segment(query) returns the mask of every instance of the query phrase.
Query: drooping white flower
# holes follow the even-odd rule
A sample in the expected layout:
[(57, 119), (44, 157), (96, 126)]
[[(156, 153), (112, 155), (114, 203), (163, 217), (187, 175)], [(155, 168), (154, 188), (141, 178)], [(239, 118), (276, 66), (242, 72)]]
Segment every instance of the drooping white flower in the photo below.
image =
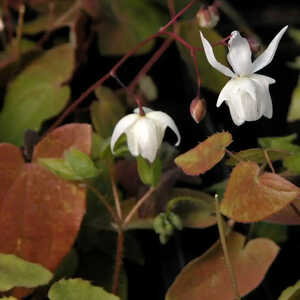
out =
[(208, 62), (216, 69), (225, 75), (233, 79), (229, 80), (221, 91), (216, 104), (218, 108), (225, 100), (229, 108), (232, 118), (235, 125), (240, 125), (247, 121), (254, 121), (259, 119), (263, 115), (271, 119), (273, 114), (273, 110), (271, 98), (269, 91), (269, 85), (275, 83), (275, 79), (262, 75), (254, 74), (263, 68), (271, 62), (275, 54), (280, 40), (289, 26), (285, 26), (274, 38), (263, 53), (252, 62), (251, 57), (251, 51), (247, 39), (243, 38), (238, 31), (232, 31), (228, 46), (229, 50), (227, 59), (233, 70), (233, 72), (227, 67), (217, 61), (215, 57), (210, 43), (206, 40), (201, 32), (200, 33), (204, 49)]
[(177, 136), (177, 141), (176, 146), (179, 145), (181, 138), (177, 126), (171, 117), (165, 113), (160, 111), (153, 111), (149, 108), (143, 107), (145, 115), (141, 115), (139, 112), (139, 108), (136, 108), (133, 113), (124, 117), (119, 121), (114, 129), (111, 140), (111, 148), (112, 152), (117, 141), (122, 134), (125, 133), (127, 137), (127, 142), (129, 150), (133, 156), (138, 156), (140, 155), (151, 162), (155, 160), (159, 148), (162, 142), (165, 131), (167, 127), (171, 128)]

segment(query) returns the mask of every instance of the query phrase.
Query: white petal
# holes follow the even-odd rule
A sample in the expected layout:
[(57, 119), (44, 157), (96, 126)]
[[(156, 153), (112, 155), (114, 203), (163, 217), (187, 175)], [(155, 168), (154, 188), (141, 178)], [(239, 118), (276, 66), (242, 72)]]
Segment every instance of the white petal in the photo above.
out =
[[(145, 113), (145, 114), (149, 112), (153, 111), (153, 110), (147, 107), (143, 107), (145, 106), (142, 107)], [(138, 108), (140, 107), (138, 107), (134, 109), (134, 113), (139, 114), (140, 109)]]
[(231, 33), (231, 37), (228, 44), (229, 48), (229, 51), (227, 57), (228, 61), (232, 67), (235, 73), (242, 76), (247, 75), (251, 72), (252, 65), (251, 56), (251, 50), (248, 42), (247, 39), (243, 38), (238, 31), (235, 31)]
[(262, 117), (262, 113), (263, 115), (262, 106), (262, 102), (257, 99), (253, 99), (250, 94), (249, 94), (246, 92), (241, 94), (241, 100), (243, 108), (244, 108), (245, 116), (246, 121), (255, 121)]
[(112, 153), (115, 145), (115, 144), (121, 135), (126, 132), (127, 129), (131, 126), (140, 118), (139, 115), (135, 114), (129, 114), (121, 119), (117, 124), (114, 129), (111, 139), (111, 144), (110, 142), (111, 148)]
[(218, 107), (225, 101), (227, 100), (228, 101), (230, 100), (232, 92), (232, 85), (234, 85), (233, 79), (230, 79), (225, 85), (221, 91), (218, 97), (218, 99), (216, 105)]
[(139, 155), (139, 151), (138, 142), (137, 138), (134, 133), (136, 131), (132, 130), (136, 123), (128, 130), (127, 130), (126, 134), (127, 138), (127, 142), (128, 148), (130, 152), (133, 156), (137, 156)]
[(155, 121), (158, 127), (159, 125), (160, 129), (161, 133), (162, 131), (162, 138), (167, 127), (170, 127), (176, 135), (177, 137), (177, 143), (174, 145), (178, 146), (180, 144), (181, 138), (180, 134), (176, 125), (172, 118), (167, 114), (163, 112), (159, 111), (152, 111), (154, 112), (147, 113), (146, 117), (150, 119)]
[(130, 128), (129, 132), (130, 136), (132, 134), (134, 138), (138, 145), (137, 155), (141, 155), (143, 158), (147, 159), (151, 162), (154, 161), (159, 147), (161, 143), (161, 136), (157, 129), (154, 121), (149, 119), (146, 117), (141, 117), (134, 125), (134, 126)]
[(235, 76), (233, 72), (227, 67), (223, 65), (217, 61), (214, 55), (213, 50), (209, 42), (206, 40), (201, 31), (200, 30), (200, 34), (202, 42), (207, 59), (210, 64), (216, 69), (221, 72), (225, 75), (229, 77), (233, 77)]
[(284, 28), (280, 30), (280, 31), (271, 42), (265, 51), (253, 62), (252, 69), (252, 73), (254, 73), (263, 68), (271, 62), (274, 56), (277, 49), (279, 43), (282, 37), (286, 30), (287, 30), (288, 26), (285, 26)]
[(244, 77), (236, 77), (238, 78), (234, 78), (227, 82), (223, 89), (222, 89), (218, 98), (217, 104), (217, 108), (218, 107), (222, 104), (224, 100), (231, 101), (235, 102), (233, 103), (239, 102), (236, 100), (232, 100), (232, 97), (235, 97), (235, 99), (241, 99), (239, 98), (242, 92), (248, 92), (254, 100), (256, 98), (256, 94), (255, 83), (248, 78)]
[(261, 102), (263, 115), (264, 115), (268, 118), (272, 118), (273, 113), (273, 109), (272, 102), (269, 90), (269, 84), (271, 84), (275, 82), (275, 80), (269, 77), (262, 75), (256, 74), (250, 75), (250, 79), (254, 80), (257, 84), (257, 100)]
[(233, 102), (226, 102), (229, 108), (232, 119), (235, 124), (235, 125), (239, 126), (245, 122), (245, 119), (238, 115), (233, 104)]

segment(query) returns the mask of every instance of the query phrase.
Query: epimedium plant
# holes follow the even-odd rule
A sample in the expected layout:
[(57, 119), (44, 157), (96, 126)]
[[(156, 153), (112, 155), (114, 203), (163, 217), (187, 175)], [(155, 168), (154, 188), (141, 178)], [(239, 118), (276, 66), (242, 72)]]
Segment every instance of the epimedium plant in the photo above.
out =
[[(300, 225), (299, 187), (293, 182), (300, 171), (300, 146), (294, 143), (297, 136), (258, 138), (259, 147), (248, 149), (235, 153), (228, 149), (233, 141), (232, 134), (227, 131), (213, 133), (193, 148), (180, 155), (174, 146), (162, 142), (168, 126), (177, 136), (177, 146), (186, 134), (178, 129), (176, 120), (165, 112), (148, 109), (152, 101), (159, 97), (159, 89), (148, 74), (150, 69), (171, 45), (175, 44), (196, 84), (195, 97), (190, 106), (191, 117), (198, 123), (205, 122), (206, 105), (201, 90), (206, 88), (219, 95), (218, 106), (226, 100), (235, 125), (240, 125), (246, 121), (255, 121), (263, 115), (272, 118), (272, 104), (268, 86), (275, 81), (271, 78), (254, 73), (270, 63), (287, 26), (281, 30), (262, 54), (251, 63), (250, 37), (254, 34), (247, 28), (248, 40), (235, 31), (223, 39), (214, 28), (220, 18), (218, 11), (222, 6), (222, 0), (207, 7), (202, 1), (115, 1), (97, 0), (65, 1), (31, 0), (26, 2), (5, 0), (1, 8), (2, 24), (1, 29), (2, 47), (0, 69), (4, 103), (0, 116), (0, 225), (0, 291), (4, 299), (20, 299), (27, 296), (42, 299), (128, 299), (127, 283), (134, 279), (127, 276), (124, 258), (143, 265), (143, 255), (132, 230), (154, 230), (161, 243), (166, 244), (179, 229), (190, 228), (202, 229), (217, 226), (220, 237), (211, 247), (184, 266), (166, 292), (165, 300), (240, 299), (259, 286), (281, 249), (278, 245), (286, 240), (286, 227), (277, 225)], [(89, 49), (94, 40), (102, 57), (121, 56), (120, 60), (75, 100), (72, 95), (73, 81), (82, 66), (87, 65)], [(133, 56), (149, 53), (154, 46), (156, 38), (163, 38), (161, 45), (153, 50), (149, 60), (127, 86), (119, 77), (117, 72)], [(195, 178), (203, 176), (218, 164), (231, 171), (222, 182), (203, 188)], [(296, 299), (300, 289), (299, 282), (283, 292), (279, 300)], [(251, 223), (248, 236), (238, 231), (237, 223)], [(294, 98), (288, 118), (297, 120), (297, 104)], [(94, 97), (87, 105), (90, 115), (86, 114), (84, 105), (89, 96)], [(226, 83), (226, 77), (212, 69), (210, 65), (233, 79)], [(112, 79), (121, 89), (117, 89), (107, 83)], [(226, 55), (234, 73), (226, 66)], [(69, 28), (67, 37), (60, 29)], [(125, 114), (135, 106), (134, 114)], [(275, 168), (273, 162), (281, 162)], [(176, 185), (179, 181), (187, 186)]]

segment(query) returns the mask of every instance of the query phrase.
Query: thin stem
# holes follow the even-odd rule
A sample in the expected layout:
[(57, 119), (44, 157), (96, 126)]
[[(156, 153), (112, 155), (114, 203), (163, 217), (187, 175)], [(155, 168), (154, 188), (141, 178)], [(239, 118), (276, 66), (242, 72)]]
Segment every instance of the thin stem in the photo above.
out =
[[(162, 35), (166, 34), (165, 30), (170, 26), (187, 10), (198, 0), (193, 0), (185, 7), (171, 20), (157, 32), (150, 36), (139, 44), (120, 59), (118, 63), (107, 73), (91, 86), (78, 98), (69, 106), (49, 129), (47, 133), (51, 132), (54, 129), (61, 124), (64, 119), (81, 103), (85, 100), (87, 96), (91, 94), (94, 90), (103, 84), (106, 80), (110, 78), (111, 74), (115, 74), (118, 69), (124, 62), (141, 48), (149, 42), (154, 39)], [(191, 46), (183, 40), (189, 49), (193, 47)], [(175, 36), (179, 36), (175, 34)]]
[[(172, 19), (176, 16), (176, 12), (174, 2), (174, 0), (168, 0), (168, 6), (171, 18)], [(176, 27), (176, 22), (177, 24), (176, 20), (173, 24), (173, 30), (175, 33)]]
[(290, 206), (297, 215), (298, 216), (300, 217), (300, 210), (292, 203), (289, 204)]
[(112, 293), (116, 295), (118, 294), (118, 290), (119, 284), (120, 274), (122, 266), (123, 259), (124, 241), (124, 233), (122, 229), (121, 229), (118, 231), (117, 248), (115, 260), (115, 266), (113, 280)]
[(121, 223), (122, 223), (120, 219), (114, 210), (110, 205), (102, 194), (93, 186), (92, 185), (85, 182), (84, 185), (94, 193), (106, 208), (110, 214), (115, 223), (117, 224), (119, 228), (121, 227)]
[(23, 4), (22, 3), (19, 7), (18, 14), (19, 12), (18, 21), (16, 37), (16, 54), (17, 60), (20, 56), (21, 52), (21, 41), (23, 30), (24, 19), (25, 9), (25, 5)]
[(156, 188), (150, 187), (148, 191), (142, 196), (128, 214), (125, 219), (123, 224), (124, 226), (124, 227), (128, 225), (135, 214), (138, 210), (141, 205), (151, 196), (155, 189)]
[(196, 50), (193, 48), (194, 49), (190, 50), (190, 54), (192, 58), (196, 74), (197, 78), (197, 95), (196, 93), (197, 98), (200, 98), (200, 94), (201, 80), (200, 74), (197, 61), (196, 54)]
[(239, 162), (242, 162), (243, 160), (239, 158), (239, 157), (229, 150), (227, 149), (225, 149), (225, 151), (228, 155), (234, 159)]
[[(74, 13), (81, 7), (81, 1), (78, 0), (72, 7), (56, 20), (49, 30), (45, 32), (45, 33), (38, 43), (38, 44), (41, 48), (43, 45), (48, 39), (52, 32), (60, 26)], [(54, 10), (52, 6), (52, 12)]]
[(239, 294), (238, 289), (237, 283), (233, 268), (230, 260), (226, 242), (226, 237), (224, 232), (223, 219), (221, 215), (220, 210), (218, 196), (216, 193), (215, 197), (216, 203), (216, 211), (218, 227), (220, 238), (221, 243), (225, 259), (226, 266), (230, 276), (232, 284), (232, 287), (234, 291), (235, 296), (235, 300), (240, 300), (241, 298)]
[(112, 168), (109, 168), (111, 180), (113, 194), (115, 202), (116, 209), (119, 219), (122, 220), (122, 212), (121, 208), (120, 199), (118, 191), (115, 180), (115, 177)]
[(274, 172), (275, 174), (275, 170), (272, 163), (268, 153), (266, 149), (263, 150), (263, 151), (267, 162), (273, 174)]
[(133, 79), (128, 88), (129, 90), (133, 91), (138, 82), (141, 78), (143, 76), (148, 73), (151, 68), (155, 63), (167, 49), (171, 44), (173, 40), (173, 38), (167, 38), (161, 46), (153, 55), (150, 59), (139, 72), (134, 79)]

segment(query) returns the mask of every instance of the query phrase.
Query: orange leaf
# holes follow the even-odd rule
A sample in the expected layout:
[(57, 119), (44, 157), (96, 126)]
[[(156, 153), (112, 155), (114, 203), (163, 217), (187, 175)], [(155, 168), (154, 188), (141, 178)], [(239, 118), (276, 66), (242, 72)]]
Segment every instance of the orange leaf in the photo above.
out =
[[(23, 159), (21, 151), (13, 145), (0, 143), (0, 228), (2, 229), (0, 237), (0, 253), (14, 254), (28, 261), (40, 264), (52, 271), (58, 266), (62, 259), (70, 250), (77, 235), (83, 217), (85, 213), (85, 190), (72, 183), (59, 178), (37, 163), (38, 157), (61, 157), (64, 151), (73, 146), (89, 154), (91, 146), (91, 126), (83, 124), (72, 124), (63, 126), (55, 130), (38, 144), (35, 150), (34, 161), (26, 164)], [(22, 292), (17, 295), (26, 295)]]
[(226, 132), (218, 133), (211, 136), (204, 141), (200, 143), (194, 148), (179, 156), (175, 159), (175, 163), (182, 168), (184, 172), (188, 175), (197, 175), (202, 174), (209, 170), (219, 162), (224, 156), (226, 147), (232, 142), (232, 137), (230, 133)]
[(299, 188), (277, 174), (269, 173), (259, 174), (260, 170), (258, 165), (253, 162), (240, 162), (233, 170), (230, 177), (221, 206), (221, 212), (225, 215), (239, 222), (254, 222), (262, 220), (281, 210), (296, 198), (299, 192)]
[[(181, 272), (177, 277), (175, 281), (170, 288), (166, 296), (166, 300), (181, 300), (185, 299), (192, 300), (230, 300), (234, 299), (234, 294), (229, 274), (225, 264), (222, 248), (219, 241), (201, 256), (191, 261)], [(237, 281), (238, 289), (242, 297), (257, 287), (264, 278), (265, 274), (276, 257), (280, 248), (272, 241), (264, 238), (260, 238), (252, 240), (244, 247), (245, 237), (238, 233), (232, 232), (227, 238), (227, 244), (231, 260)]]

